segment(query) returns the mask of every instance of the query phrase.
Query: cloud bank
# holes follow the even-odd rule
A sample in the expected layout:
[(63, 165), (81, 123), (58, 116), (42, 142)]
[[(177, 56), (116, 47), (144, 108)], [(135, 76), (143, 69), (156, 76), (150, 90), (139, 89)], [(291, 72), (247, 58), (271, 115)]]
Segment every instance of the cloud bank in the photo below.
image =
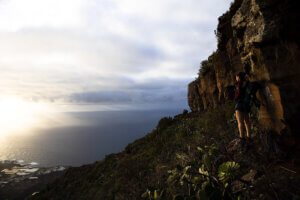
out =
[(125, 104), (132, 105), (145, 103), (158, 105), (172, 103), (179, 106), (186, 106), (186, 86), (196, 76), (200, 61), (208, 56), (216, 47), (216, 41), (213, 31), (217, 25), (217, 18), (229, 8), (230, 0), (221, 1), (217, 0), (206, 1), (202, 0), (154, 0), (150, 1), (142, 0), (37, 0), (1, 0), (0, 5), (0, 94), (19, 96), (36, 101), (106, 104)]

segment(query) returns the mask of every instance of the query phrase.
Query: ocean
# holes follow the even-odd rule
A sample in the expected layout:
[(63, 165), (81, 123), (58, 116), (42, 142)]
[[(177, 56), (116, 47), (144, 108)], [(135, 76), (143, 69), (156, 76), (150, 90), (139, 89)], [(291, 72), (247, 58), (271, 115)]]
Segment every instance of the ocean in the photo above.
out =
[(155, 110), (151, 111), (108, 111), (86, 112), (70, 112), (64, 113), (76, 121), (84, 122), (66, 125), (56, 126), (49, 124), (45, 127), (32, 129), (30, 134), (13, 133), (0, 137), (0, 160), (15, 159), (24, 161), (25, 163), (36, 162), (45, 167), (60, 165), (71, 166), (78, 166), (101, 160), (108, 154), (115, 153), (122, 151), (127, 144), (135, 140), (144, 136), (155, 128), (159, 120), (165, 116), (173, 116), (179, 113), (179, 110)]

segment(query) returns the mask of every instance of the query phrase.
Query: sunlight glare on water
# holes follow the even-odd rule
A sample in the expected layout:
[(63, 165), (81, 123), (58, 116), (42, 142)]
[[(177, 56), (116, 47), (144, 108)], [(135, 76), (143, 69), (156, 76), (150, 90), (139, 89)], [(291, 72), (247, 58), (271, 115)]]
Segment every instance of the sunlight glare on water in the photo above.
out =
[(42, 129), (46, 129), (58, 127), (69, 126), (72, 124), (84, 125), (81, 121), (65, 113), (61, 106), (52, 103), (29, 101), (20, 97), (12, 96), (0, 96), (0, 160), (17, 158), (19, 159), (24, 158), (29, 158), (33, 156), (33, 154), (39, 154), (39, 151), (32, 150), (35, 144), (34, 138), (44, 137), (36, 130)]
[(11, 97), (4, 97), (0, 98), (0, 136), (8, 133), (22, 131), (22, 132), (26, 131), (32, 127), (33, 126), (37, 125), (41, 122), (41, 118), (39, 118), (41, 114), (47, 111), (47, 107), (45, 104), (33, 102), (25, 101), (22, 99), (17, 97), (13, 97), (9, 96)]
[(63, 112), (60, 113), (59, 106), (53, 104), (41, 102), (27, 101), (19, 97), (13, 96), (2, 96), (0, 99), (0, 137), (8, 134), (17, 133), (27, 133), (34, 128), (40, 127), (55, 126), (65, 125), (70, 122), (77, 123), (72, 119), (67, 119)]

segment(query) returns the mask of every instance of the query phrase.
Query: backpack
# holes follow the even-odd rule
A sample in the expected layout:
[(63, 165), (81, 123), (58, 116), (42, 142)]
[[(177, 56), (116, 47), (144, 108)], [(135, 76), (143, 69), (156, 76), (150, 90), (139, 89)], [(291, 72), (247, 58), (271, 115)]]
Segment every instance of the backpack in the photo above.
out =
[(256, 107), (260, 107), (260, 104), (257, 98), (256, 97), (256, 93), (260, 87), (260, 84), (256, 82), (247, 82), (245, 86), (244, 95), (243, 101), (249, 105), (252, 106), (252, 104), (256, 106)]

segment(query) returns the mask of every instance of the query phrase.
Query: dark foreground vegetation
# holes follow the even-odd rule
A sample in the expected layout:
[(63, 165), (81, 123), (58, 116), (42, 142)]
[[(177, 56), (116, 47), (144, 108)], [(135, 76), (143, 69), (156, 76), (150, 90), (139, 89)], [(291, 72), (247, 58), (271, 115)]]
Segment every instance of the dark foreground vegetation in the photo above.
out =
[[(218, 42), (218, 49), (206, 60), (202, 62), (199, 77), (188, 86), (188, 103), (192, 113), (185, 112), (173, 118), (168, 117), (160, 120), (157, 126), (151, 133), (127, 146), (123, 152), (109, 155), (102, 161), (76, 168), (69, 168), (65, 174), (32, 198), (37, 199), (89, 199), (112, 200), (171, 199), (177, 200), (206, 199), (264, 199), (268, 200), (291, 199), (300, 199), (299, 158), (299, 96), (300, 55), (299, 46), (299, 2), (295, 0), (235, 0), (228, 11), (219, 18), (219, 24), (216, 31)], [(232, 89), (234, 88), (235, 74), (241, 71), (247, 72), (251, 81), (259, 84), (260, 88), (256, 95), (261, 103), (259, 111), (253, 107), (251, 112), (252, 132), (252, 139), (243, 145), (236, 139), (238, 137), (236, 121), (234, 115), (234, 103), (230, 103)], [(260, 117), (258, 126), (258, 111)]]
[(296, 149), (292, 147), (283, 150), (283, 146), (277, 146), (274, 139), (264, 138), (264, 134), (260, 129), (257, 122), (256, 109), (252, 108), (252, 129), (253, 137), (247, 146), (242, 147), (235, 143), (238, 136), (233, 110), (234, 103), (229, 103), (203, 113), (186, 113), (173, 117), (167, 117), (160, 120), (157, 126), (151, 133), (127, 146), (123, 152), (109, 155), (102, 161), (80, 167), (71, 168), (60, 178), (55, 181), (32, 199), (147, 199), (263, 199), (299, 199), (300, 195), (299, 184), (300, 183)]

